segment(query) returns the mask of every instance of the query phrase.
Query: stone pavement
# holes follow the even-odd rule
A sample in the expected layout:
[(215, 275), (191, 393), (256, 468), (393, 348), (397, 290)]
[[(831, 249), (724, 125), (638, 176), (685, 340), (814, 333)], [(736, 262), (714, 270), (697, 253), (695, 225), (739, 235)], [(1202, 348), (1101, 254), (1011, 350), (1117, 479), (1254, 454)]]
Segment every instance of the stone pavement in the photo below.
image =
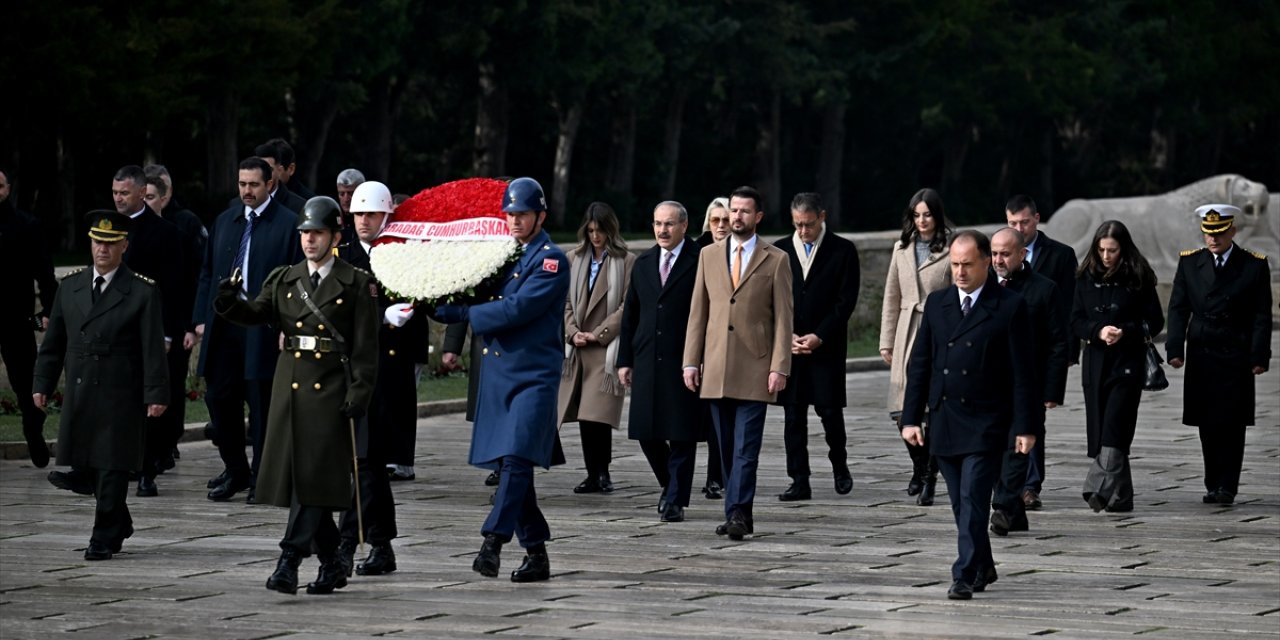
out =
[[(264, 590), (287, 514), (280, 508), (207, 502), (205, 480), (220, 470), (215, 448), (205, 442), (186, 444), (178, 468), (161, 477), (158, 498), (129, 497), (137, 531), (114, 560), (94, 564), (82, 560), (93, 511), (91, 500), (52, 488), (28, 462), (0, 461), (0, 638), (48, 638), (70, 632), (89, 638), (301, 638), (526, 636), (543, 638), (804, 637), (1008, 637), (1101, 638), (1127, 636), (1177, 638), (1280, 637), (1280, 363), (1273, 359), (1271, 372), (1259, 380), (1258, 426), (1249, 430), (1242, 491), (1235, 507), (1203, 506), (1198, 439), (1193, 429), (1179, 425), (1182, 375), (1170, 370), (1172, 389), (1145, 397), (1133, 456), (1136, 508), (1132, 514), (1093, 514), (1079, 497), (1086, 464), (1078, 368), (1072, 370), (1067, 406), (1050, 412), (1049, 463), (1043, 510), (1031, 513), (1033, 532), (992, 539), (1001, 579), (969, 603), (945, 600), (956, 537), (944, 495), (934, 508), (917, 507), (904, 493), (909, 461), (883, 408), (887, 373), (851, 373), (848, 420), (854, 492), (835, 496), (816, 418), (810, 418), (815, 500), (782, 504), (773, 497), (786, 486), (779, 411), (771, 409), (760, 473), (756, 536), (734, 543), (711, 532), (722, 519), (720, 504), (696, 495), (684, 523), (662, 525), (655, 514), (656, 486), (637, 445), (615, 436), (614, 495), (579, 495), (570, 490), (581, 478), (579, 441), (572, 425), (562, 435), (571, 464), (538, 475), (539, 494), (556, 538), (549, 546), (555, 576), (548, 582), (524, 586), (470, 572), (489, 493), (480, 471), (465, 465), (469, 429), (458, 414), (420, 420), (416, 481), (395, 484), (401, 537), (396, 542), (399, 572), (383, 577), (355, 577), (347, 588), (332, 596), (287, 596)], [(518, 564), (522, 553), (512, 544), (503, 556), (503, 575)], [(302, 577), (311, 580), (316, 566), (314, 558), (303, 563)]]

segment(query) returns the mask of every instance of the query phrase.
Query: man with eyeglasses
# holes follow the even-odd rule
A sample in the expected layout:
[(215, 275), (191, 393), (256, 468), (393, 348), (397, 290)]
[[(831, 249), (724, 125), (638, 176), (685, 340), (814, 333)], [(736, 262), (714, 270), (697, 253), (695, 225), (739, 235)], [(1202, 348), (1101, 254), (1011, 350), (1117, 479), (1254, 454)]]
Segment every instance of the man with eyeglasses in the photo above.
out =
[(777, 399), (784, 408), (784, 443), (791, 486), (778, 497), (783, 501), (809, 500), (812, 495), (807, 445), (807, 415), (810, 404), (814, 406), (824, 430), (836, 493), (842, 495), (851, 492), (853, 481), (847, 464), (846, 437), (843, 409), (846, 405), (845, 372), (848, 321), (856, 305), (859, 292), (860, 267), (855, 245), (825, 227), (826, 214), (820, 194), (811, 192), (797, 194), (791, 204), (791, 216), (796, 232), (774, 243), (786, 254), (791, 268), (794, 315), (791, 343), (792, 369), (789, 383)]

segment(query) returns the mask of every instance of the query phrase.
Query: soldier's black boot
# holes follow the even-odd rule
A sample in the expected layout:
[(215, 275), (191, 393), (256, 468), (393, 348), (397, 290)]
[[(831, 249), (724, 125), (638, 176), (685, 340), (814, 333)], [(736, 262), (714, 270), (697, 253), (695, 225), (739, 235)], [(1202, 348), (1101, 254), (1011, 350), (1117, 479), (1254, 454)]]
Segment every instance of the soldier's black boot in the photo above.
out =
[(348, 584), (346, 572), (336, 552), (325, 554), (319, 555), (320, 565), (319, 571), (315, 581), (307, 585), (306, 590), (307, 594), (330, 594), (336, 589), (341, 589)]
[(504, 543), (495, 535), (489, 534), (485, 536), (480, 550), (473, 563), (473, 570), (487, 577), (496, 577), (499, 571), (501, 549)]
[(938, 470), (935, 458), (931, 455), (929, 455), (925, 474), (923, 480), (923, 486), (921, 491), (917, 498), (917, 505), (922, 506), (932, 506), (934, 502), (936, 487)]
[(342, 538), (339, 545), (338, 553), (338, 557), (346, 576), (351, 577), (354, 566), (354, 555), (358, 545), (356, 540), (348, 538)]
[(549, 558), (546, 552), (545, 545), (541, 544), (526, 550), (527, 555), (519, 568), (512, 572), (511, 581), (520, 583), (550, 580), (550, 567)]
[(920, 494), (924, 486), (927, 473), (928, 461), (929, 457), (927, 447), (918, 445), (906, 444), (912, 463), (912, 475), (907, 487), (907, 496), (914, 496)]
[(294, 550), (284, 550), (279, 559), (276, 569), (266, 582), (266, 588), (283, 593), (293, 595), (297, 593), (297, 572), (301, 558)]
[(359, 575), (381, 575), (393, 572), (397, 569), (394, 552), (389, 542), (387, 543), (373, 545), (367, 558), (360, 563), (356, 570)]

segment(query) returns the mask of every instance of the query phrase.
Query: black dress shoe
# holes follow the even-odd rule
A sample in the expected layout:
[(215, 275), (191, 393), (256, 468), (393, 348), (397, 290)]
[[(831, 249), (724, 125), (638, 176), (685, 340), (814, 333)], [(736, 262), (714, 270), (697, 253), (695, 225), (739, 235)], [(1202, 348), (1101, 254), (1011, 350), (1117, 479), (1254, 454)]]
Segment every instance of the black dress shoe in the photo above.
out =
[(573, 489), (574, 493), (580, 494), (593, 493), (597, 493), (601, 491), (601, 488), (598, 481), (595, 477), (588, 477)]
[(223, 482), (210, 491), (207, 496), (209, 500), (223, 502), (230, 500), (238, 493), (250, 487), (250, 479), (246, 476), (232, 474)]
[(356, 569), (357, 575), (383, 575), (396, 571), (397, 567), (393, 550), (390, 543), (373, 545), (367, 558), (360, 563)]
[(919, 494), (923, 488), (924, 484), (923, 476), (922, 478), (920, 475), (913, 474), (907, 486), (906, 492), (908, 496), (914, 496)]
[(723, 499), (723, 487), (719, 482), (713, 481), (708, 481), (702, 492), (707, 499), (712, 500), (718, 500)]
[(284, 550), (279, 558), (276, 569), (266, 582), (266, 588), (277, 592), (293, 595), (297, 593), (297, 573), (301, 558), (294, 550)]
[(834, 487), (837, 494), (841, 495), (845, 495), (850, 493), (853, 487), (853, 480), (850, 473), (846, 470), (841, 474), (839, 474), (834, 477)]
[(778, 499), (785, 502), (807, 500), (811, 499), (811, 489), (807, 481), (802, 483), (798, 481), (794, 481), (784, 492), (778, 495)]
[(84, 553), (84, 559), (88, 561), (99, 561), (111, 559), (113, 555), (112, 551), (105, 545), (96, 541), (91, 540)]
[(955, 580), (948, 590), (947, 595), (947, 599), (958, 600), (970, 600), (973, 596), (973, 590), (971, 586), (961, 580)]
[(208, 489), (212, 489), (224, 483), (228, 478), (230, 474), (228, 470), (224, 469), (220, 474), (208, 480), (206, 485)]
[(1128, 513), (1134, 511), (1134, 506), (1132, 501), (1125, 502), (1118, 502), (1109, 504), (1105, 506), (1105, 511), (1109, 513)]
[(666, 511), (669, 504), (665, 494), (658, 500), (657, 511), (660, 514), (664, 514)]
[(1229, 505), (1234, 504), (1235, 498), (1235, 494), (1229, 492), (1223, 489), (1220, 489), (1215, 492), (1216, 504)]
[(354, 568), (354, 555), (358, 545), (357, 539), (343, 537), (340, 541), (338, 549), (338, 558), (347, 577), (352, 575)]
[(550, 580), (550, 567), (549, 558), (544, 549), (540, 551), (529, 550), (520, 567), (511, 573), (511, 582), (523, 583)]
[(984, 570), (980, 570), (975, 578), (971, 588), (973, 593), (984, 592), (987, 585), (997, 582), (999, 576), (993, 565)]
[(158, 489), (153, 476), (144, 475), (139, 478), (136, 493), (137, 497), (153, 497), (158, 496)]
[(934, 504), (936, 489), (936, 480), (932, 482), (926, 480), (923, 485), (922, 489), (917, 498), (916, 502), (918, 506), (931, 506)]
[(751, 533), (750, 527), (746, 521), (745, 516), (739, 511), (734, 510), (726, 524), (726, 532), (729, 538), (736, 541), (743, 539), (745, 535)]
[(992, 512), (990, 519), (990, 531), (1001, 537), (1007, 536), (1010, 530), (1010, 524), (1008, 515), (1001, 511), (996, 510)]
[(73, 470), (69, 472), (56, 471), (51, 471), (47, 477), (48, 481), (54, 486), (61, 489), (68, 490), (81, 495), (93, 495), (93, 486), (83, 472)]
[(504, 543), (495, 535), (490, 534), (485, 536), (484, 541), (477, 556), (473, 562), (473, 571), (487, 577), (496, 577), (499, 571), (501, 549)]
[(257, 504), (256, 495), (256, 486), (250, 485), (247, 491), (246, 500), (246, 504)]
[(599, 475), (597, 482), (600, 492), (605, 494), (612, 493), (615, 489), (608, 472), (604, 472)]
[(492, 487), (498, 486), (500, 482), (500, 477), (498, 471), (493, 471), (484, 479), (484, 485)]
[(1208, 491), (1202, 498), (1202, 502), (1205, 504), (1217, 504), (1217, 491)]
[(728, 522), (726, 522), (716, 526), (715, 533), (716, 535), (721, 536), (727, 535), (728, 531)]
[(40, 424), (36, 424), (33, 420), (31, 424), (24, 424), (23, 429), (23, 433), (28, 447), (29, 457), (36, 468), (45, 468), (48, 464), (50, 460), (50, 452), (43, 435), (43, 419)]
[(172, 449), (170, 456), (175, 461), (181, 459), (181, 455), (178, 447), (175, 445)]
[(672, 503), (667, 505), (660, 518), (661, 522), (680, 522), (684, 521), (684, 508), (677, 504)]
[(344, 568), (341, 564), (336, 553), (320, 556), (320, 566), (316, 580), (306, 586), (306, 593), (311, 594), (331, 594), (334, 590), (344, 588), (348, 583)]
[(1026, 489), (1022, 494), (1021, 498), (1027, 510), (1039, 510), (1042, 506), (1042, 501), (1037, 491), (1030, 489)]
[(1089, 493), (1084, 496), (1086, 501), (1090, 507), (1095, 513), (1106, 509), (1108, 501), (1095, 493)]

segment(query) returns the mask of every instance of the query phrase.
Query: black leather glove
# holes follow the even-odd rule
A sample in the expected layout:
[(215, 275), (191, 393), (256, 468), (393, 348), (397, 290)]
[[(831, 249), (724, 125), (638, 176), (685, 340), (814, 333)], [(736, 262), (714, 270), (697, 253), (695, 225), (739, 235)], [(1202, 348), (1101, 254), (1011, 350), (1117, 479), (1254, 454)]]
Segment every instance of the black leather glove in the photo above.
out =
[(347, 404), (342, 407), (342, 412), (348, 419), (358, 419), (364, 417), (366, 413), (365, 408), (361, 406), (352, 404)]

